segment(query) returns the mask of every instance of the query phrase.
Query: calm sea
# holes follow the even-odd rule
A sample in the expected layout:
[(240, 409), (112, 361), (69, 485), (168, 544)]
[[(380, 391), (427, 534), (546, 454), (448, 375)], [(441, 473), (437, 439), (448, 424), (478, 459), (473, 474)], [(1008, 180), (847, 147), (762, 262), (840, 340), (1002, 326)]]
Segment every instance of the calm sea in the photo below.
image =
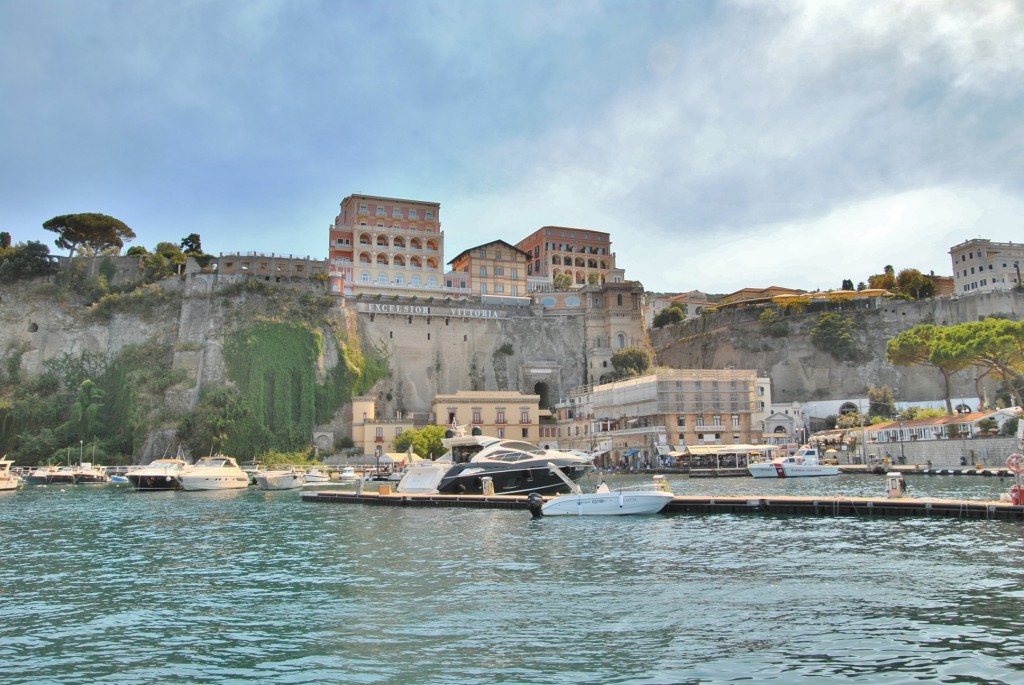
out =
[[(0, 494), (0, 683), (417, 683), (810, 683), (837, 681), (872, 683), (1024, 683), (1024, 524), (942, 519), (843, 519), (738, 515), (533, 519), (524, 511), (414, 509), (305, 503), (296, 492), (137, 493), (121, 487), (38, 487)], [(882, 476), (847, 476), (783, 481), (669, 479), (676, 493), (880, 495), (885, 488)], [(944, 476), (910, 478), (911, 495), (994, 500), (1011, 485), (994, 478)]]

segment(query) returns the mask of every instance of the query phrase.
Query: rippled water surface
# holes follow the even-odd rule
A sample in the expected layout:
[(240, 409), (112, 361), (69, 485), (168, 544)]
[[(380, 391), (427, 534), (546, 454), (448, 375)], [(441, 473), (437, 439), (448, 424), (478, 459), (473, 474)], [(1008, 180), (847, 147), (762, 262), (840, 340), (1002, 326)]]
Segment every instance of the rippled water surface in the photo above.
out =
[[(857, 519), (716, 515), (532, 520), (524, 511), (389, 508), (302, 502), (296, 492), (152, 493), (79, 486), (0, 493), (0, 683), (29, 683), (806, 683), (842, 680), (873, 683), (1024, 683), (1024, 524), (952, 519)], [(877, 495), (885, 488), (880, 476), (847, 476), (787, 481), (669, 479), (677, 494), (770, 494)], [(917, 477), (908, 479), (914, 496), (996, 499), (1010, 484), (982, 477)]]

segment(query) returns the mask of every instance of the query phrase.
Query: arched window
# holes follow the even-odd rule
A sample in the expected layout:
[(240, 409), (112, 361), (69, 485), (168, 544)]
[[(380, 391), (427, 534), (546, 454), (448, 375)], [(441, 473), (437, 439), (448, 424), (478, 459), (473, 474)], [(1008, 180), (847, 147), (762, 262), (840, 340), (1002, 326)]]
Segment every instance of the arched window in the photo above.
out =
[(616, 335), (617, 348), (622, 349), (626, 348), (626, 337), (622, 332)]
[(427, 285), (429, 287), (436, 287), (437, 285), (437, 279), (435, 276), (431, 276), (428, 278)]
[(379, 285), (388, 285), (388, 277), (386, 272), (380, 272), (377, 277), (377, 281)]
[(365, 284), (369, 284), (371, 281), (371, 277), (369, 272), (365, 271), (360, 273), (360, 281)]
[(403, 275), (398, 273), (395, 277), (394, 282), (397, 285), (404, 285), (405, 280)]

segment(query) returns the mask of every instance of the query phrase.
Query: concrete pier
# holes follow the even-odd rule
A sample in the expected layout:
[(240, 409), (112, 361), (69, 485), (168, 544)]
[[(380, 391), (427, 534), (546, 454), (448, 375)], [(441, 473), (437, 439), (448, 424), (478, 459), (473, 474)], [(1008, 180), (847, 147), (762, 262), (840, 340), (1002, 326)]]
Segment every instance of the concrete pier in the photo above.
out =
[[(1024, 506), (1001, 502), (899, 498), (837, 497), (676, 496), (661, 513), (684, 514), (750, 514), (796, 516), (889, 517), (934, 517), (1024, 521)], [(302, 494), (302, 501), (320, 503), (359, 504), (377, 506), (513, 509), (528, 509), (527, 498), (523, 496), (479, 495), (403, 494), (321, 490)]]

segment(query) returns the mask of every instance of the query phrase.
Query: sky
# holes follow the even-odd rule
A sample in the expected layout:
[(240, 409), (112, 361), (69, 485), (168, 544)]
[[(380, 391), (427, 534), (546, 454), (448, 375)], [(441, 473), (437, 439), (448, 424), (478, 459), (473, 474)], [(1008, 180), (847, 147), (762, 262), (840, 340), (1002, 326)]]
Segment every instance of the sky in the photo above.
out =
[(345, 196), (356, 193), (439, 202), (446, 259), (493, 239), (516, 243), (542, 226), (555, 225), (609, 232), (617, 265), (649, 291), (727, 293), (744, 287), (839, 288), (843, 279), (865, 281), (888, 265), (951, 276), (950, 247), (971, 238), (1024, 241), (1024, 0), (776, 0), (570, 1), (498, 0), (0, 0), (0, 227), (17, 242), (40, 241), (62, 255), (41, 223), (56, 215), (96, 211), (124, 220), (146, 248), (197, 233), (207, 254), (254, 252), (326, 258), (329, 229)]

